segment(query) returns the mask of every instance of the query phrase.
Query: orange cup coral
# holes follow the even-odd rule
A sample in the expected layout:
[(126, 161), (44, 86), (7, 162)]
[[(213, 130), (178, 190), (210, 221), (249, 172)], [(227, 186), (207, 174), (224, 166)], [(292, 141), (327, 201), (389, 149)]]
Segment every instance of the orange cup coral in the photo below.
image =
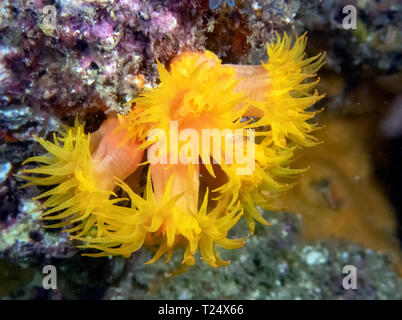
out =
[[(293, 41), (286, 34), (276, 42), (267, 45), (269, 60), (260, 66), (224, 65), (213, 52), (186, 52), (175, 57), (168, 70), (158, 62), (160, 83), (156, 88), (148, 89), (131, 101), (132, 109), (128, 115), (108, 119), (95, 134), (85, 134), (81, 123), (76, 124), (51, 142), (35, 138), (48, 151), (47, 155), (29, 158), (26, 162), (40, 162), (39, 167), (25, 170), (21, 177), (29, 181), (27, 185), (55, 186), (35, 199), (47, 198), (40, 207), (46, 209), (41, 216), (43, 220), (58, 220), (48, 227), (68, 227), (72, 238), (83, 242), (82, 247), (94, 252), (84, 253), (90, 256), (122, 255), (127, 257), (144, 246), (156, 251), (149, 264), (166, 254), (169, 260), (176, 249), (183, 248), (184, 252), (182, 262), (184, 266), (194, 265), (197, 251), (203, 260), (214, 268), (230, 263), (220, 258), (217, 248), (235, 249), (244, 245), (246, 238), (230, 239), (227, 234), (242, 217), (247, 221), (250, 231), (254, 232), (255, 220), (266, 225), (270, 224), (262, 217), (261, 209), (275, 209), (270, 202), (280, 194), (294, 185), (294, 176), (304, 170), (288, 168), (296, 146), (312, 146), (318, 142), (311, 134), (317, 127), (308, 122), (316, 113), (306, 110), (323, 97), (313, 90), (319, 80), (311, 80), (323, 64), (324, 55), (306, 58), (304, 52), (307, 39), (305, 34)], [(146, 186), (133, 188), (126, 178), (141, 171), (146, 179)], [(118, 197), (116, 193), (119, 188), (125, 197)]]

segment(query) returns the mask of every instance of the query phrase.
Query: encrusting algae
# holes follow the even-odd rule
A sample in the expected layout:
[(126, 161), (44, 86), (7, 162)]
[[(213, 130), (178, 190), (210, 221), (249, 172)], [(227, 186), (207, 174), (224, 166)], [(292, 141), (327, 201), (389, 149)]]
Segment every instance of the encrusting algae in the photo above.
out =
[[(128, 115), (108, 118), (94, 134), (84, 134), (84, 125), (76, 121), (74, 126), (54, 137), (52, 142), (39, 138), (35, 138), (47, 151), (47, 155), (28, 158), (25, 163), (39, 162), (38, 168), (23, 170), (21, 177), (28, 181), (27, 185), (53, 186), (34, 199), (45, 199), (41, 206), (44, 211), (40, 218), (55, 222), (44, 227), (66, 227), (72, 238), (83, 242), (80, 247), (89, 250), (84, 255), (93, 256), (121, 255), (127, 257), (144, 246), (156, 252), (148, 263), (153, 263), (166, 253), (168, 261), (176, 249), (182, 248), (184, 252), (182, 263), (184, 267), (195, 264), (195, 255), (199, 251), (201, 259), (214, 268), (231, 263), (220, 258), (217, 248), (234, 249), (243, 246), (247, 237), (236, 239), (228, 238), (228, 232), (242, 218), (247, 221), (250, 231), (254, 233), (255, 221), (269, 225), (262, 215), (262, 209), (277, 209), (271, 202), (282, 192), (291, 188), (295, 182), (295, 176), (305, 170), (289, 168), (295, 149), (301, 146), (314, 146), (319, 142), (311, 133), (318, 128), (309, 121), (316, 115), (309, 108), (323, 97), (314, 89), (318, 81), (315, 74), (324, 63), (323, 53), (310, 58), (305, 57), (306, 33), (293, 41), (285, 34), (282, 38), (277, 35), (277, 41), (267, 45), (269, 61), (258, 66), (224, 65), (213, 52), (183, 52), (172, 61), (169, 70), (158, 62), (160, 83), (156, 88), (145, 89), (141, 95), (131, 101), (131, 111)], [(144, 187), (130, 185), (128, 177), (143, 171), (147, 181)], [(204, 133), (209, 130), (210, 136), (205, 139)]]

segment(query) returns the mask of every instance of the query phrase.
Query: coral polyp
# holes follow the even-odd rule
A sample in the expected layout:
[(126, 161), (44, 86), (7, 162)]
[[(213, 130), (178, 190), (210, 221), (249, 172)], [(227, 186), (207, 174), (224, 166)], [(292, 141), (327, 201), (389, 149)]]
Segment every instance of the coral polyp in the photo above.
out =
[[(212, 52), (184, 52), (178, 55), (167, 68), (158, 62), (160, 83), (157, 87), (144, 90), (138, 97), (130, 101), (131, 113), (106, 120), (96, 133), (84, 134), (84, 125), (77, 123), (51, 142), (37, 137), (38, 142), (48, 151), (47, 155), (29, 158), (26, 162), (40, 162), (37, 168), (24, 170), (21, 177), (29, 181), (27, 185), (54, 186), (35, 199), (46, 199), (41, 206), (43, 220), (58, 220), (52, 227), (66, 227), (72, 238), (81, 242), (80, 247), (85, 249), (84, 255), (95, 256), (121, 255), (127, 257), (144, 246), (155, 252), (150, 264), (166, 254), (168, 262), (177, 248), (183, 250), (182, 264), (186, 267), (195, 264), (197, 255), (212, 267), (224, 266), (231, 262), (221, 259), (218, 248), (235, 249), (244, 245), (248, 236), (232, 239), (228, 233), (242, 218), (248, 223), (250, 233), (254, 233), (255, 221), (269, 226), (261, 211), (278, 209), (272, 203), (281, 193), (292, 188), (296, 176), (305, 169), (289, 168), (297, 146), (313, 146), (318, 142), (311, 134), (317, 127), (309, 122), (316, 113), (306, 110), (323, 97), (314, 89), (319, 80), (313, 80), (324, 59), (322, 54), (309, 58), (305, 58), (306, 34), (293, 40), (286, 35), (267, 46), (269, 61), (259, 66), (226, 65)], [(131, 176), (146, 178), (145, 186), (133, 185)], [(206, 141), (204, 134), (207, 130), (211, 134)]]

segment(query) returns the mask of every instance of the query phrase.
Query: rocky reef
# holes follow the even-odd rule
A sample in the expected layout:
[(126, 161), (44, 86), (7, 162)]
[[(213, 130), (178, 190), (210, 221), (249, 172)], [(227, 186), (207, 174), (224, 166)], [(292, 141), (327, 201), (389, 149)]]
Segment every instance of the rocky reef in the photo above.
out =
[[(224, 257), (231, 259), (231, 263), (227, 268), (213, 269), (202, 263), (182, 275), (170, 276), (175, 269), (178, 261), (167, 264), (154, 265), (144, 269), (140, 263), (149, 258), (147, 252), (128, 264), (126, 273), (118, 284), (110, 286), (105, 295), (106, 299), (253, 299), (265, 299), (269, 300), (286, 299), (401, 299), (402, 282), (389, 264), (389, 258), (370, 249), (364, 249), (356, 245), (340, 241), (322, 243), (318, 242), (302, 242), (300, 238), (300, 219), (284, 212), (267, 214), (272, 226), (268, 229), (261, 227), (242, 249), (228, 252)], [(342, 270), (345, 265), (355, 265), (358, 269), (358, 277), (357, 290), (344, 290), (342, 283), (344, 276)]]
[[(182, 299), (239, 299), (401, 299), (402, 283), (398, 277), (393, 256), (400, 256), (400, 246), (396, 235), (401, 232), (402, 203), (399, 194), (401, 189), (402, 103), (402, 4), (396, 0), (378, 1), (236, 0), (233, 7), (223, 2), (218, 8), (210, 9), (208, 0), (18, 0), (3, 0), (0, 5), (0, 283), (5, 284), (0, 291), (0, 297), (8, 299), (145, 299), (171, 298)], [(32, 135), (46, 136), (78, 116), (87, 122), (87, 131), (95, 131), (105, 118), (112, 114), (128, 112), (129, 107), (126, 103), (146, 88), (157, 86), (156, 59), (167, 65), (177, 53), (187, 50), (212, 50), (224, 63), (243, 64), (256, 64), (267, 58), (265, 43), (283, 31), (290, 33), (309, 32), (308, 53), (327, 52), (327, 63), (322, 74), (321, 91), (327, 94), (323, 119), (329, 123), (338, 117), (367, 119), (364, 136), (342, 149), (338, 140), (328, 143), (330, 151), (334, 153), (351, 149), (363, 151), (353, 156), (344, 155), (343, 164), (335, 169), (338, 178), (347, 175), (348, 184), (363, 170), (367, 181), (355, 188), (369, 188), (371, 193), (381, 198), (375, 205), (361, 209), (365, 194), (355, 193), (350, 207), (343, 208), (353, 216), (357, 225), (361, 216), (379, 221), (381, 230), (367, 228), (358, 240), (317, 222), (320, 217), (304, 218), (307, 214), (338, 214), (337, 221), (344, 221), (337, 210), (338, 196), (328, 192), (328, 186), (320, 185), (312, 196), (313, 204), (298, 206), (300, 193), (289, 194), (290, 213), (268, 213), (272, 227), (258, 229), (245, 248), (227, 255), (232, 261), (230, 266), (216, 270), (200, 264), (182, 275), (166, 276), (175, 270), (175, 260), (168, 265), (161, 261), (151, 266), (143, 266), (150, 254), (144, 251), (128, 259), (118, 257), (97, 259), (81, 257), (66, 234), (40, 228), (35, 209), (38, 203), (30, 199), (39, 193), (35, 188), (20, 189), (23, 183), (16, 175), (23, 160), (43, 151), (33, 140)], [(342, 287), (342, 267), (348, 264), (356, 265), (359, 271), (358, 290), (345, 291)], [(54, 264), (59, 272), (59, 289), (55, 291), (42, 289), (43, 265)], [(342, 8), (353, 3), (357, 13), (357, 29), (344, 30)], [(325, 235), (312, 235), (307, 231), (318, 226), (326, 230)], [(323, 165), (320, 172), (326, 178), (330, 166)], [(340, 195), (345, 192), (345, 185), (338, 185)], [(356, 126), (345, 139), (352, 139)], [(325, 201), (325, 209), (319, 208), (320, 201)], [(354, 161), (356, 168), (347, 164)]]

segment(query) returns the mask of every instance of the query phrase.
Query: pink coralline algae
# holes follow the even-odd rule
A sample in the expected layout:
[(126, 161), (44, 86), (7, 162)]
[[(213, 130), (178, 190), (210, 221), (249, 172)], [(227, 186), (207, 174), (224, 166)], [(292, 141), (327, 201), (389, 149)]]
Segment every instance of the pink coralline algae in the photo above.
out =
[(101, 39), (107, 39), (112, 37), (113, 35), (113, 26), (112, 24), (105, 21), (103, 21), (99, 23), (92, 27), (91, 32), (92, 35)]
[[(34, 1), (28, 2), (2, 1), (0, 8), (1, 15), (0, 24), (1, 41), (0, 68), (0, 81), (5, 94), (1, 100), (7, 105), (11, 103), (17, 104), (23, 101), (32, 107), (62, 115), (73, 114), (79, 111), (99, 109), (99, 106), (108, 106), (103, 111), (124, 111), (122, 104), (138, 94), (138, 87), (129, 80), (133, 77), (140, 76), (152, 84), (156, 77), (155, 60), (167, 61), (183, 47), (198, 49), (204, 49), (205, 28), (202, 16), (207, 10), (202, 1), (127, 1), (74, 1), (58, 1), (53, 5), (47, 1)], [(55, 9), (54, 25), (47, 23), (51, 12), (45, 10), (49, 5)]]
[(174, 29), (177, 25), (177, 19), (169, 12), (153, 12), (151, 15), (151, 20), (155, 22), (155, 24), (151, 29), (152, 31), (161, 33), (162, 34), (166, 34), (173, 31)]

